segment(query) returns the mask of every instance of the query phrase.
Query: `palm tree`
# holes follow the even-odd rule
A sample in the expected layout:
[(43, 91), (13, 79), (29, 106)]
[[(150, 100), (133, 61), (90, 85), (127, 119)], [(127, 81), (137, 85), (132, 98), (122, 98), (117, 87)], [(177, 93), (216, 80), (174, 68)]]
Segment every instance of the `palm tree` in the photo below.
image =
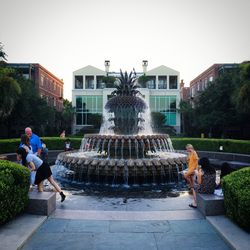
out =
[(3, 61), (8, 60), (6, 58), (7, 56), (5, 52), (3, 50), (3, 45), (0, 41), (0, 62)]

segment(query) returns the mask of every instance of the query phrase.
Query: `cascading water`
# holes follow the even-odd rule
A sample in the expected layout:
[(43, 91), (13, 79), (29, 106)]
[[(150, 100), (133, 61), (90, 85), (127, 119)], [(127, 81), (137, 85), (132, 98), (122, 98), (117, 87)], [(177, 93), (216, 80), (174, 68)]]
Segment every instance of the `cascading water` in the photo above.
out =
[(106, 185), (113, 185), (121, 184), (126, 186), (131, 185), (136, 185), (163, 184), (167, 183), (178, 182), (179, 178), (179, 174), (186, 162), (186, 155), (174, 152), (171, 140), (167, 134), (153, 134), (150, 119), (150, 111), (149, 106), (141, 96), (138, 90), (136, 75), (131, 72), (130, 75), (121, 73), (121, 77), (117, 78), (120, 82), (116, 90), (112, 92), (113, 97), (109, 99), (104, 109), (102, 126), (99, 134), (86, 134), (83, 140), (79, 151), (59, 153), (56, 164), (63, 165), (67, 170), (63, 172), (61, 167), (59, 172), (67, 179), (74, 182), (94, 183)]

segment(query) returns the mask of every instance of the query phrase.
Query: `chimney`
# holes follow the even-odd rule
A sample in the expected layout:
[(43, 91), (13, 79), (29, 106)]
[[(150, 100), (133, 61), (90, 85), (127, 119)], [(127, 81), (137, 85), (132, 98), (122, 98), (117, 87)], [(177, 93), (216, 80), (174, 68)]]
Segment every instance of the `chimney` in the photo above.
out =
[(147, 71), (148, 61), (147, 60), (143, 60), (142, 62), (143, 72), (145, 75)]
[(110, 62), (109, 60), (105, 60), (105, 62), (104, 62), (106, 74), (108, 75), (109, 72)]

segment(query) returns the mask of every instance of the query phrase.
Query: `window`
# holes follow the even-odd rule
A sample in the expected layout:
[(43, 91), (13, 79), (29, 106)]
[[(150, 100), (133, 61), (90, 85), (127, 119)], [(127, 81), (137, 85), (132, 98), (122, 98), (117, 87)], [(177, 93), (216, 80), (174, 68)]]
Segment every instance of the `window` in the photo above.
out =
[(200, 82), (197, 82), (197, 91), (200, 91)]
[(205, 78), (205, 90), (207, 88), (207, 84), (208, 82), (207, 78)]
[(167, 89), (167, 76), (159, 76), (158, 79), (158, 89)]
[(210, 76), (209, 78), (209, 82), (212, 82), (213, 80), (213, 76)]
[(152, 112), (160, 112), (165, 115), (166, 125), (175, 126), (176, 124), (176, 112), (177, 114), (176, 108), (177, 104), (176, 103), (176, 96), (150, 96), (150, 107)]
[(85, 88), (88, 89), (94, 89), (94, 76), (86, 76), (85, 79)]
[(103, 81), (103, 76), (97, 76), (97, 89), (101, 89), (105, 88), (105, 83)]
[(41, 86), (45, 85), (44, 84), (44, 77), (45, 76), (41, 75)]
[(75, 89), (83, 89), (83, 76), (77, 75), (75, 77)]
[(156, 82), (155, 84), (156, 80), (156, 77), (154, 76), (148, 76), (149, 79), (146, 84), (147, 84), (147, 88), (151, 89), (155, 89), (156, 87)]
[(88, 118), (90, 115), (91, 114), (95, 114), (97, 113), (102, 114), (103, 108), (103, 96), (88, 96), (84, 95), (86, 96), (76, 96), (76, 124), (79, 125), (87, 125), (88, 123)]
[(54, 107), (56, 107), (56, 98), (54, 96)]
[(170, 74), (169, 79), (169, 89), (177, 89), (177, 76), (176, 75), (172, 75), (172, 77)]

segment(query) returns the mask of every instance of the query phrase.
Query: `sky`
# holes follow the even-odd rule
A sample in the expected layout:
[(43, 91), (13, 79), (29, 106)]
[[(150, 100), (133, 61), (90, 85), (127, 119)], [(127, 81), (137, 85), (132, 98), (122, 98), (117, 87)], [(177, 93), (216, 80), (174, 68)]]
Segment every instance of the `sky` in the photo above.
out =
[(131, 70), (142, 71), (142, 60), (148, 60), (148, 70), (161, 65), (165, 65), (180, 72), (180, 77), (185, 81), (185, 86), (189, 86), (190, 81), (214, 63), (239, 63), (246, 60), (250, 60), (250, 0), (0, 0), (0, 40), (4, 46), (4, 51), (8, 54), (8, 63), (39, 63), (59, 78), (64, 80), (64, 98), (71, 100), (72, 80), (73, 71), (89, 65), (97, 67), (104, 70), (104, 60), (110, 60), (110, 71)]

